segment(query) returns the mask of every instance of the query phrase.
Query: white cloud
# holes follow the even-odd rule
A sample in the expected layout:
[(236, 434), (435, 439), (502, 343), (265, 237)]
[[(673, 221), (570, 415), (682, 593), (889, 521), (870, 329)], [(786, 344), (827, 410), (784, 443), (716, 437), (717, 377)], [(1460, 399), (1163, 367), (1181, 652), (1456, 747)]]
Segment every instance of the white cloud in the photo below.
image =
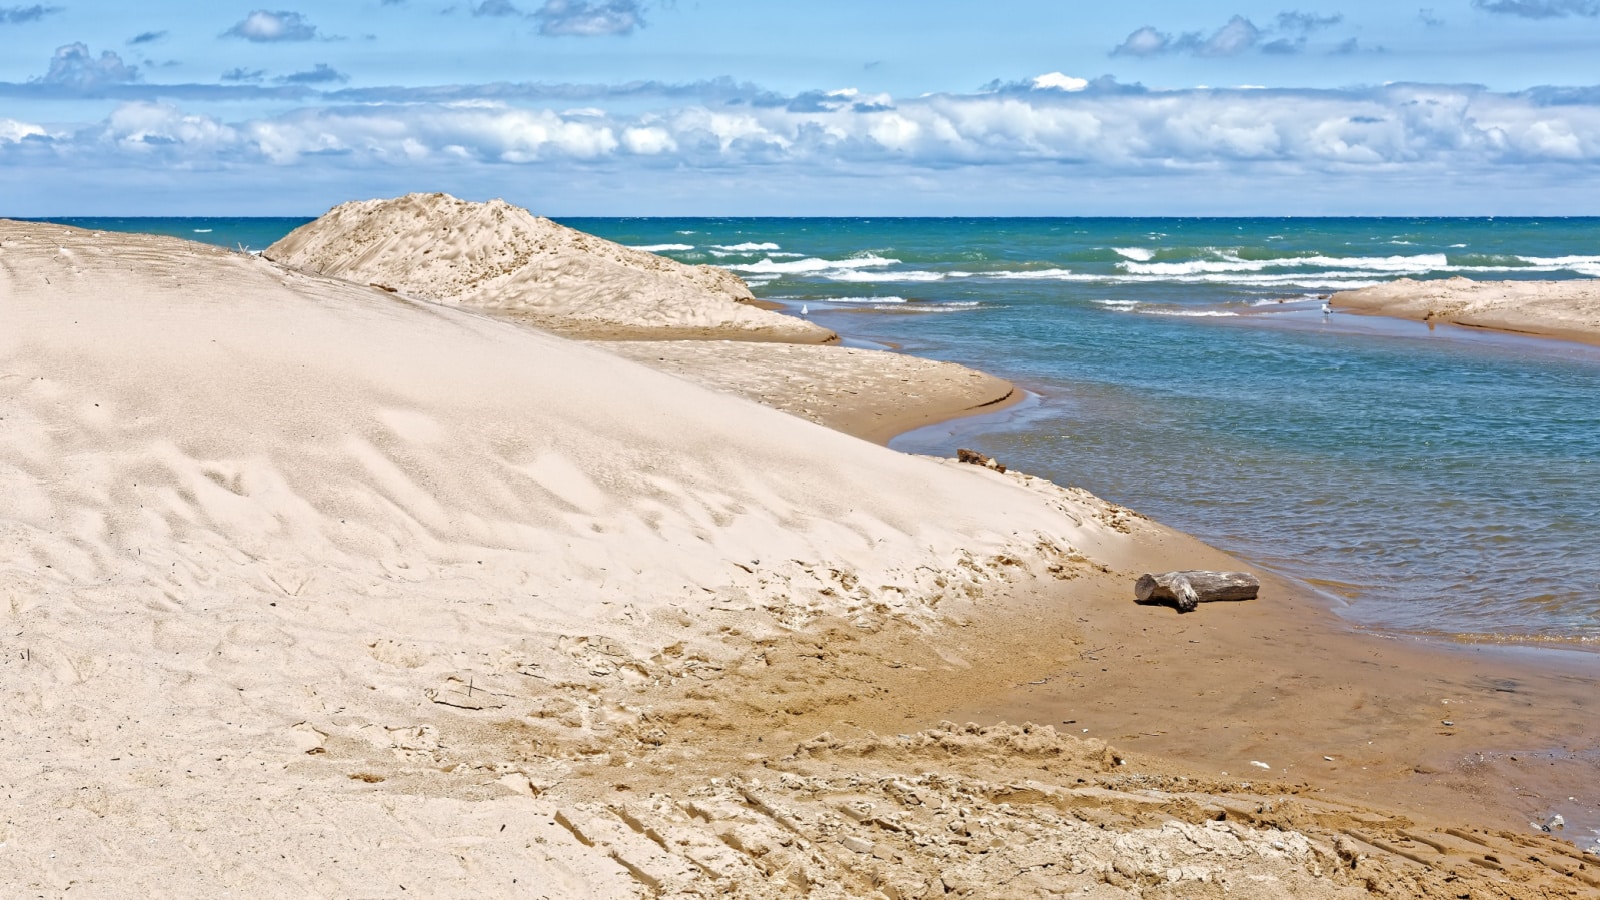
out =
[(31, 137), (45, 138), (49, 136), (48, 132), (41, 126), (34, 124), (6, 118), (0, 118), (0, 143), (17, 143)]
[(1220, 57), (1235, 56), (1252, 48), (1256, 45), (1261, 35), (1260, 29), (1247, 19), (1241, 16), (1236, 15), (1196, 49), (1196, 54), (1203, 56), (1216, 56)]
[(78, 42), (57, 48), (46, 73), (40, 80), (43, 84), (88, 89), (110, 84), (130, 83), (138, 79), (137, 67), (126, 65), (119, 55), (111, 51), (103, 51), (97, 59), (85, 44)]
[(665, 128), (656, 126), (625, 128), (622, 137), (622, 142), (629, 152), (639, 155), (657, 155), (675, 152), (679, 147), (670, 133)]
[(1088, 87), (1088, 80), (1066, 75), (1060, 72), (1052, 72), (1036, 76), (1031, 83), (1034, 88), (1040, 90), (1057, 90), (1071, 92), (1081, 91)]
[(122, 150), (143, 154), (153, 147), (180, 146), (186, 156), (203, 155), (216, 150), (229, 148), (237, 143), (238, 135), (233, 129), (208, 116), (185, 113), (171, 104), (136, 102), (122, 105), (112, 112), (97, 136), (101, 140), (110, 142)]
[(1145, 57), (1159, 55), (1168, 51), (1172, 43), (1172, 37), (1161, 32), (1152, 26), (1143, 26), (1130, 33), (1123, 43), (1112, 51), (1113, 56), (1125, 55), (1130, 56)]
[(224, 33), (224, 37), (236, 37), (255, 42), (289, 42), (314, 40), (317, 36), (317, 30), (300, 12), (255, 10)]
[[(764, 192), (805, 192), (866, 177), (877, 183), (979, 183), (985, 180), (1097, 179), (1106, 184), (1139, 182), (1148, 196), (1172, 195), (1152, 185), (1189, 173), (1241, 185), (1246, 201), (1291, 210), (1300, 193), (1336, 183), (1347, 187), (1398, 178), (1409, 186), (1433, 178), (1454, 185), (1526, 184), (1539, 173), (1566, 172), (1569, 183), (1600, 182), (1600, 94), (1497, 93), (1467, 86), (1400, 84), (1360, 90), (1234, 89), (1151, 91), (1096, 82), (1078, 91), (1036, 90), (1029, 81), (987, 93), (933, 95), (864, 106), (840, 91), (829, 104), (682, 104), (662, 97), (649, 104), (625, 101), (626, 113), (601, 106), (557, 109), (503, 102), (373, 103), (307, 108), (284, 115), (229, 122), (164, 103), (123, 103), (102, 123), (46, 134), (40, 126), (0, 119), (0, 162), (26, 159), (35, 175), (57, 160), (68, 185), (93, 172), (126, 174), (141, 167), (250, 173), (258, 180), (292, 168), (295, 181), (325, 182), (336, 199), (463, 178), (505, 179), (505, 166), (528, 167), (516, 179), (628, 177), (625, 173), (651, 171), (671, 180), (761, 178)], [(1288, 194), (1271, 198), (1249, 184), (1269, 178)], [(952, 205), (991, 199), (948, 193)]]

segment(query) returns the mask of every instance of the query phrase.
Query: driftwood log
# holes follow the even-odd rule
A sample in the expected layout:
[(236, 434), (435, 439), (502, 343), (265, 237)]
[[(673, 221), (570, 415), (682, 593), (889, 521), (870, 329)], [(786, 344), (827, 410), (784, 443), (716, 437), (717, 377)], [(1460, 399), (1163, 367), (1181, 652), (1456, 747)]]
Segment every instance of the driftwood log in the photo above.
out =
[(1250, 573), (1190, 570), (1155, 574), (1145, 574), (1138, 579), (1135, 586), (1136, 600), (1141, 603), (1173, 602), (1181, 613), (1193, 611), (1199, 602), (1251, 600), (1258, 596), (1260, 581)]

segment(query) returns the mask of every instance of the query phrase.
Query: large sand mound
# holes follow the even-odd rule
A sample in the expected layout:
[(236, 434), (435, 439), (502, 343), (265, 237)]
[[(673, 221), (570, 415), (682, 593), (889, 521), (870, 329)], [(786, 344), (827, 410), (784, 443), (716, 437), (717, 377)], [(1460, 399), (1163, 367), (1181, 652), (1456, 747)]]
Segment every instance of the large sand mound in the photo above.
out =
[(376, 284), (415, 297), (514, 314), (549, 329), (589, 336), (715, 336), (817, 343), (833, 339), (834, 334), (816, 325), (755, 307), (748, 287), (733, 274), (711, 266), (692, 266), (567, 228), (500, 200), (481, 203), (462, 201), (447, 194), (416, 194), (398, 198), (344, 203), (266, 249), (266, 258), (301, 269), (365, 284)]
[[(188, 888), (263, 878), (291, 893), (346, 882), (315, 879), (324, 832), (364, 833), (384, 806), (321, 795), (297, 805), (307, 753), (353, 740), (384, 759), (439, 753), (441, 712), (503, 708), (513, 723), (563, 684), (583, 699), (586, 683), (631, 683), (669, 666), (714, 672), (733, 635), (830, 616), (927, 620), (1009, 573), (1062, 565), (1071, 549), (1122, 536), (992, 472), (906, 457), (734, 397), (713, 393), (591, 348), (507, 323), (177, 240), (4, 222), (0, 235), (0, 605), (6, 673), (0, 779), (10, 787), (5, 882), (55, 886), (105, 879), (121, 865), (109, 846), (166, 848), (146, 860), (166, 875), (117, 873), (149, 888), (207, 853)], [(461, 810), (420, 801), (407, 814), (447, 822)], [(263, 851), (247, 865), (231, 855), (247, 844)]]

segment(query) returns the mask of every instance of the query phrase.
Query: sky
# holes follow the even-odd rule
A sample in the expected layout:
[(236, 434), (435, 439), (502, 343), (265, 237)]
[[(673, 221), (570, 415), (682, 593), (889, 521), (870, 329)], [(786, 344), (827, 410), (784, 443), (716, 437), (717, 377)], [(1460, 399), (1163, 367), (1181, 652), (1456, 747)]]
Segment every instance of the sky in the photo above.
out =
[(1069, 0), (756, 2), (749, 0), (392, 0), (178, 3), (0, 0), (0, 215), (315, 215), (344, 200), (440, 190), (471, 199), (501, 197), (545, 215), (1600, 215), (1600, 0), (1332, 0), (1301, 5), (1243, 0), (1102, 4)]

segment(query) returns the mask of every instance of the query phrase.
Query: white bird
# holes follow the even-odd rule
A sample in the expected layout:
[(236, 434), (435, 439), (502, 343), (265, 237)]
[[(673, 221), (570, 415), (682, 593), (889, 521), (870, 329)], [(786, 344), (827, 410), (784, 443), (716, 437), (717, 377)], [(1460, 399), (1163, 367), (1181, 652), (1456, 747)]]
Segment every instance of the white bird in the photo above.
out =
[(1333, 310), (1329, 302), (1324, 302), (1321, 307), (1321, 311), (1324, 316), (1330, 315)]
[(802, 305), (801, 314), (804, 315), (809, 315), (809, 309), (808, 305), (804, 304)]

